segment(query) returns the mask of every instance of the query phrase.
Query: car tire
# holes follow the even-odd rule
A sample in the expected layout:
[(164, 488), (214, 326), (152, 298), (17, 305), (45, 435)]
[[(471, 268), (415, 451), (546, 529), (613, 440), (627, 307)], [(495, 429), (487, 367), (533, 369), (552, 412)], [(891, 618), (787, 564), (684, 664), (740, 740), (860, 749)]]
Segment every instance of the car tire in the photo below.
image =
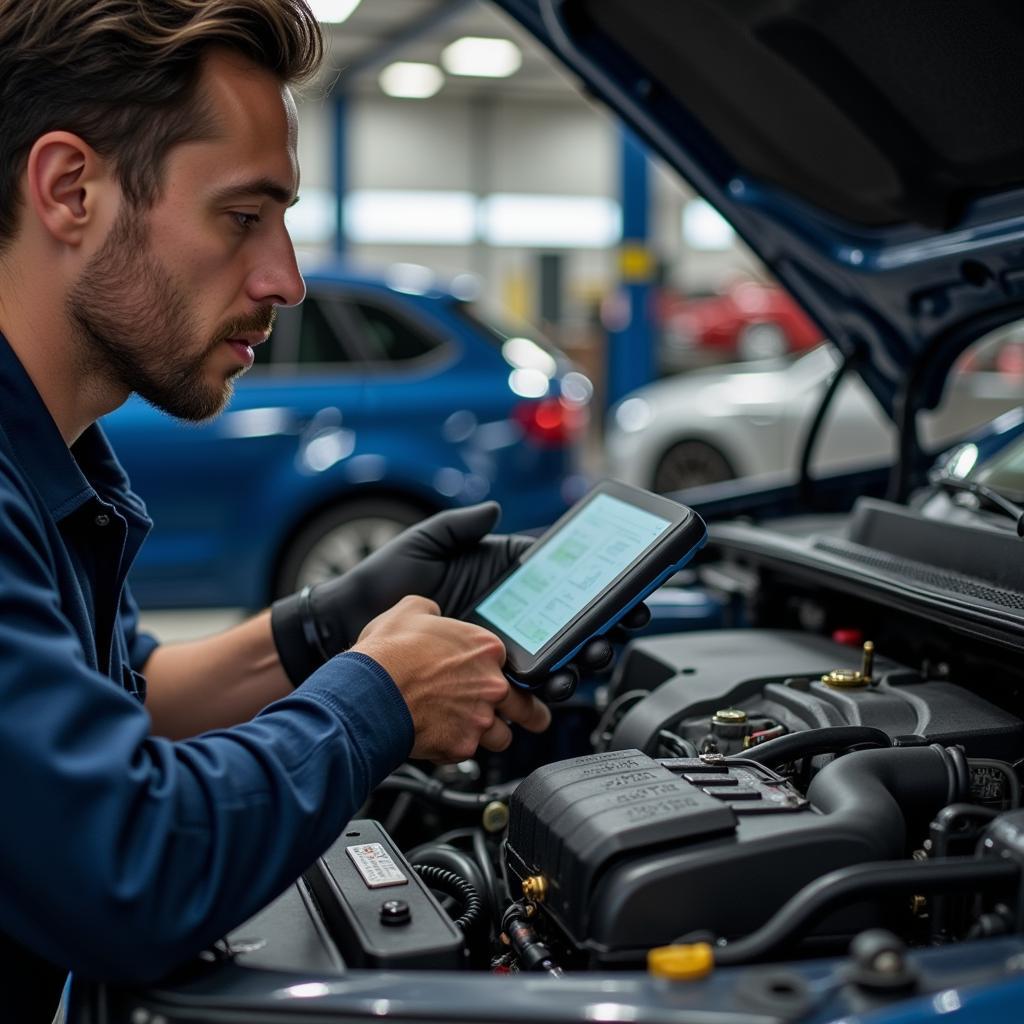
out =
[(672, 445), (661, 457), (654, 471), (652, 489), (659, 493), (669, 493), (691, 487), (732, 479), (737, 475), (726, 457), (714, 446), (699, 440), (682, 440)]
[(785, 331), (779, 324), (771, 321), (748, 324), (740, 333), (737, 342), (737, 354), (741, 360), (747, 361), (763, 359), (779, 358), (789, 352), (789, 342)]
[(383, 497), (357, 499), (334, 506), (314, 518), (300, 529), (289, 544), (280, 564), (274, 587), (274, 597), (286, 596), (308, 585), (317, 583), (346, 571), (411, 525), (422, 520), (429, 511), (410, 502)]

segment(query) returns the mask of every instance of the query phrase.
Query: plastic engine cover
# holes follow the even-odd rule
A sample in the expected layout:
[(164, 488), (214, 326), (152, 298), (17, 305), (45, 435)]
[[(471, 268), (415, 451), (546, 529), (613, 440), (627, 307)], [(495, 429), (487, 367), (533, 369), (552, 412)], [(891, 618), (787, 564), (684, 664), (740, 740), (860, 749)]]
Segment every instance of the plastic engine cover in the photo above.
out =
[[(805, 883), (834, 868), (899, 854), (903, 837), (887, 838), (868, 821), (856, 828), (832, 815), (816, 813), (794, 788), (762, 765), (739, 759), (653, 759), (636, 749), (587, 756), (546, 766), (532, 773), (512, 795), (505, 857), (510, 879), (542, 876), (547, 890), (539, 909), (593, 965), (631, 965), (641, 961), (647, 949), (701, 929), (730, 939), (753, 930)], [(824, 923), (834, 931), (871, 924), (873, 908), (863, 906), (852, 914), (845, 911)]]

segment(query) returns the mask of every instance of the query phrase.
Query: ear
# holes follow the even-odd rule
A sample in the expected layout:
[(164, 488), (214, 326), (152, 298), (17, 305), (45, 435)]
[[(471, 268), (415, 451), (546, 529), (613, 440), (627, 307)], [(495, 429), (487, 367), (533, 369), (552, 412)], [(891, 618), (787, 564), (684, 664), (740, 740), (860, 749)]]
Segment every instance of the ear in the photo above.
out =
[(99, 207), (112, 184), (107, 164), (88, 143), (75, 134), (63, 131), (53, 131), (40, 136), (30, 150), (26, 168), (26, 200), (44, 229), (58, 242), (74, 246), (80, 245), (88, 232), (101, 219)]

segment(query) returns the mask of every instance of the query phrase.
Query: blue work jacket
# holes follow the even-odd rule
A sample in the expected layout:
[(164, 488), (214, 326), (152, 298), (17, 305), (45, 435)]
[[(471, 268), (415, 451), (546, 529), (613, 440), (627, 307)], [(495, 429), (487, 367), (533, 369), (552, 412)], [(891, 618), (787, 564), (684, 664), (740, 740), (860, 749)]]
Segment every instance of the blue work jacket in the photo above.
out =
[(409, 754), (414, 734), (408, 708), (390, 676), (375, 661), (355, 652), (333, 658), (293, 692), (243, 724), (176, 743), (151, 735), (142, 672), (157, 643), (138, 630), (138, 613), (124, 579), (151, 525), (98, 425), (88, 428), (70, 450), (9, 343), (0, 334), (0, 816), (0, 1019), (35, 1020), (4, 1015), (20, 992), (31, 1006), (30, 992), (48, 990), (54, 976), (68, 970), (127, 983), (151, 980), (185, 960), (246, 919), (287, 887), (331, 843), (377, 783)]

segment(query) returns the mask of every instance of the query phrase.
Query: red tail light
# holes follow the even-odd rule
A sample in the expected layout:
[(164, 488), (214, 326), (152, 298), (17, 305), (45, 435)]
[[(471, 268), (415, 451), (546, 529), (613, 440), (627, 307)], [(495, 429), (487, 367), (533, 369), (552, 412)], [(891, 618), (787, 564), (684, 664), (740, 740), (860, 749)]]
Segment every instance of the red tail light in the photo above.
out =
[(513, 417), (523, 428), (528, 438), (543, 447), (559, 447), (570, 443), (577, 439), (587, 425), (588, 413), (586, 406), (563, 398), (546, 398), (541, 400), (522, 402), (513, 411)]

